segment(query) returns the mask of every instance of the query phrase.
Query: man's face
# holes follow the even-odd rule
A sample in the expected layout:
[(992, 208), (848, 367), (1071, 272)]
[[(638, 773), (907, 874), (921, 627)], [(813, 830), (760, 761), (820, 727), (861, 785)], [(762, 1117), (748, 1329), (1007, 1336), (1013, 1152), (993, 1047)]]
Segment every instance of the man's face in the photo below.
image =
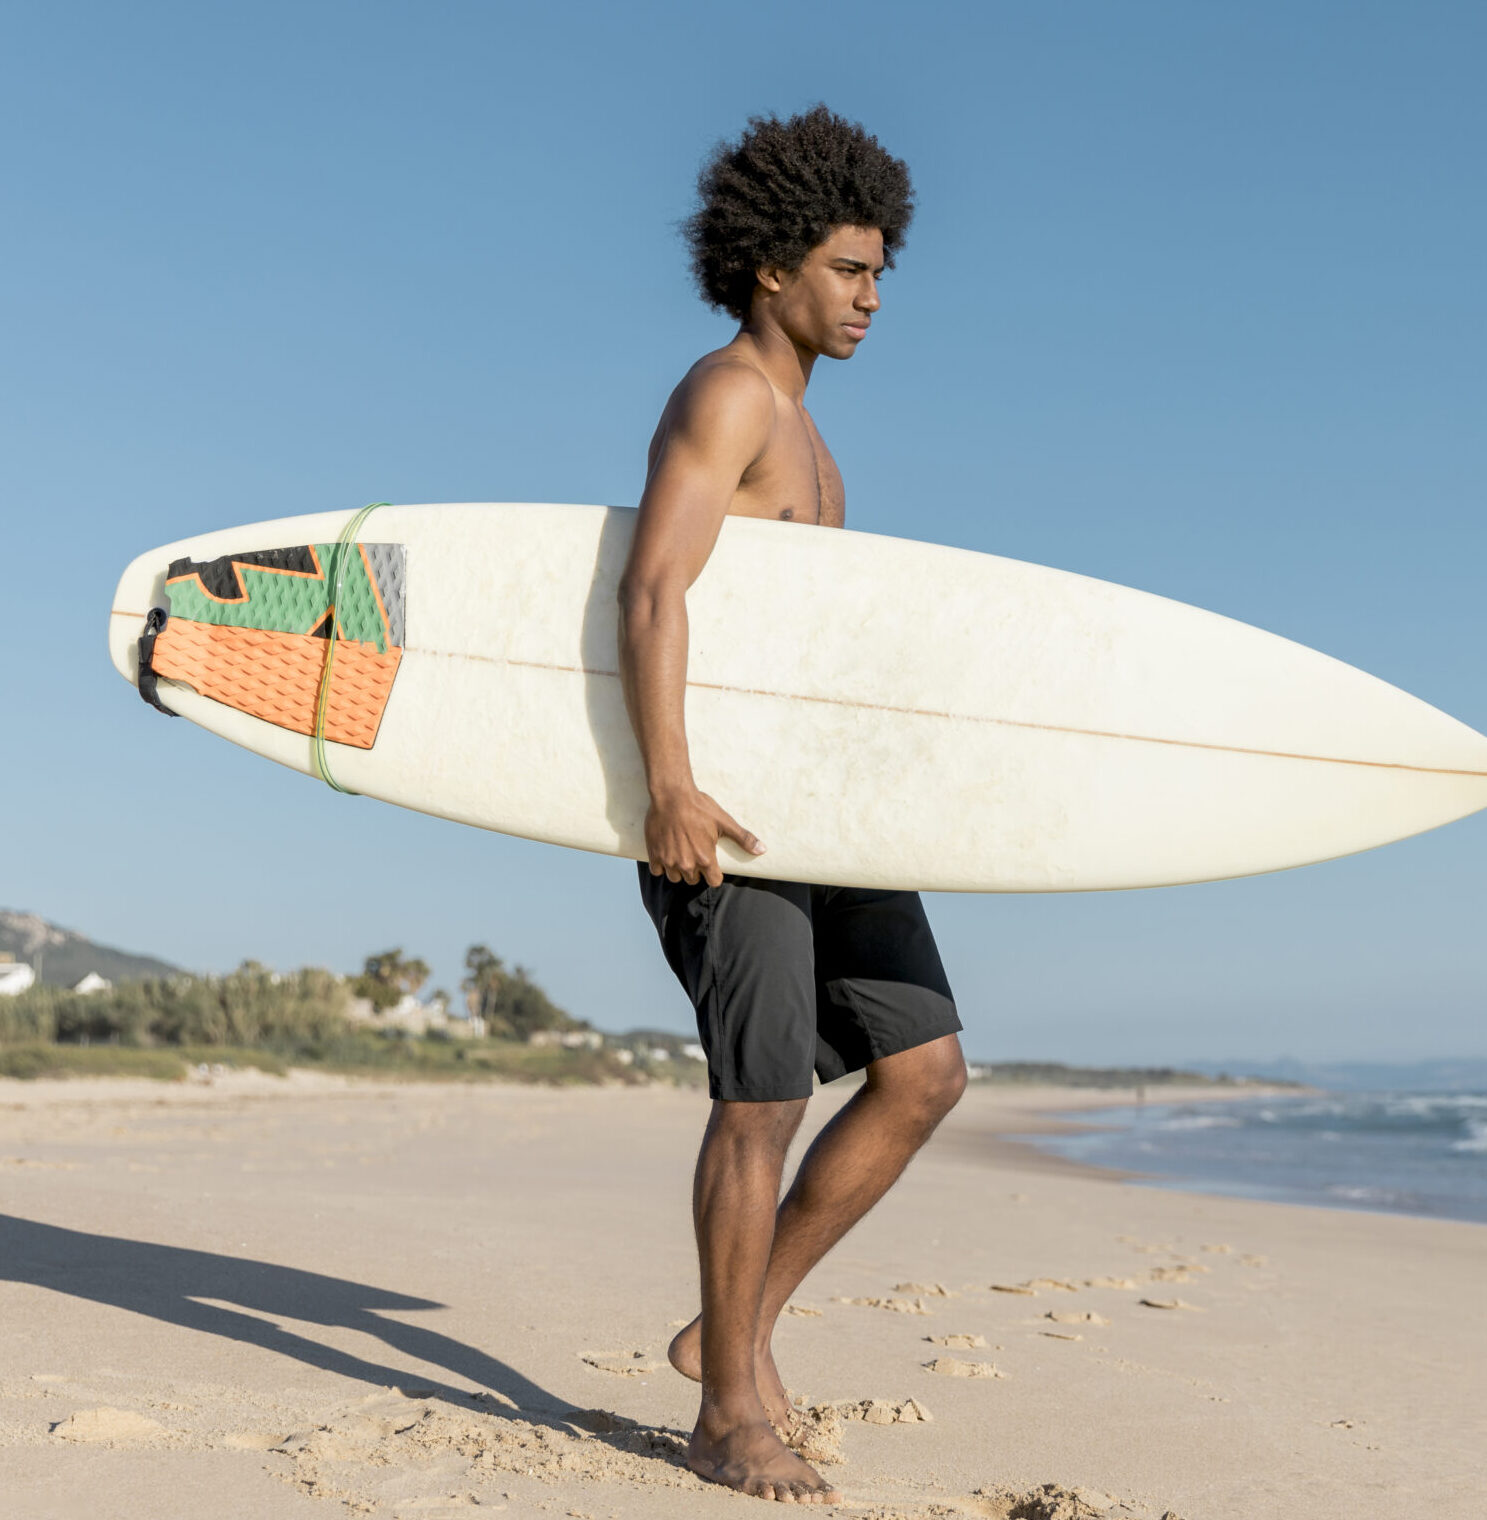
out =
[(792, 341), (820, 355), (837, 359), (849, 359), (866, 335), (873, 314), (879, 309), (878, 281), (884, 269), (882, 233), (877, 228), (839, 227), (809, 254), (799, 271), (762, 274), (778, 282), (778, 290), (770, 290), (770, 304), (776, 320)]

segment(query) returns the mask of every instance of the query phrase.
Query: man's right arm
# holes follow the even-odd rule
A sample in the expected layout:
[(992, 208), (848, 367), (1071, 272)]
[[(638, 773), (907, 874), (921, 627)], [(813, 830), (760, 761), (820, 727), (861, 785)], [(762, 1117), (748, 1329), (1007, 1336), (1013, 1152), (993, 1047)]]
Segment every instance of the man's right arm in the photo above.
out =
[(683, 717), (689, 629), (684, 595), (706, 563), (743, 474), (766, 448), (773, 416), (773, 396), (767, 379), (744, 364), (711, 366), (688, 377), (672, 401), (642, 499), (629, 558), (619, 589), (619, 651), (625, 699), (643, 758), (651, 802), (645, 825), (650, 872), (677, 881), (719, 883), (723, 876), (716, 859), (717, 840), (725, 835), (756, 855), (764, 846), (696, 785), (691, 770)]

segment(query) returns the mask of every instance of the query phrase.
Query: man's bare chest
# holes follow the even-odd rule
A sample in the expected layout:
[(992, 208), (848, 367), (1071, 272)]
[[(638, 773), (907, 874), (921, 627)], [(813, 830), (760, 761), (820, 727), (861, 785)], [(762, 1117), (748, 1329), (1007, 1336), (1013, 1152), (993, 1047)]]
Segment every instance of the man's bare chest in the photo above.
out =
[(810, 419), (802, 413), (776, 432), (769, 449), (742, 479), (732, 511), (739, 514), (841, 527), (845, 516), (844, 485), (835, 461)]

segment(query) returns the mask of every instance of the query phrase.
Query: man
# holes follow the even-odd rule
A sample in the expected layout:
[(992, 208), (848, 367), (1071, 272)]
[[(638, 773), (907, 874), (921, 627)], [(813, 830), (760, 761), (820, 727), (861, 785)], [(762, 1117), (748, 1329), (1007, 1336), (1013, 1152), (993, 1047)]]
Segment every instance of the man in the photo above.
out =
[[(648, 476), (620, 596), (621, 675), (651, 794), (640, 883), (669, 962), (694, 1002), (714, 1101), (698, 1161), (693, 1202), (701, 1271), (702, 1313), (672, 1341), (671, 1363), (703, 1386), (688, 1462), (698, 1474), (758, 1497), (794, 1502), (839, 1502), (841, 1496), (789, 1446), (794, 1411), (771, 1354), (771, 1329), (788, 1298), (810, 1270), (883, 1195), (961, 1094), (965, 1080), (957, 1014), (918, 894), (811, 886), (722, 873), (716, 855), (722, 837), (758, 856), (766, 847), (700, 787), (690, 768), (684, 722), (688, 629), (685, 593), (705, 565), (726, 514), (841, 527), (845, 516), (842, 479), (803, 402), (817, 358), (850, 359), (879, 309), (878, 279), (901, 244), (914, 207), (907, 169), (863, 130), (820, 107), (786, 121), (756, 117), (738, 143), (721, 145), (699, 179), (701, 203), (687, 230), (702, 296), (741, 322), (733, 341), (699, 360), (670, 397), (650, 446)], [(783, 1202), (778, 1193), (786, 1150), (803, 1117), (815, 1072), (823, 1081), (865, 1068), (865, 1083), (812, 1143)]]

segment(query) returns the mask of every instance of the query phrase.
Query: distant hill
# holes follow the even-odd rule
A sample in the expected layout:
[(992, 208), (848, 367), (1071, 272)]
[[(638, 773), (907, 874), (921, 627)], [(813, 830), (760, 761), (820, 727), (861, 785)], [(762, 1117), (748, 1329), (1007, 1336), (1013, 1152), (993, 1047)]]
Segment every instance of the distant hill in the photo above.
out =
[(158, 959), (94, 943), (81, 934), (55, 926), (35, 914), (0, 909), (0, 950), (36, 968), (43, 983), (70, 987), (91, 971), (114, 982), (134, 981), (178, 974), (179, 968)]

